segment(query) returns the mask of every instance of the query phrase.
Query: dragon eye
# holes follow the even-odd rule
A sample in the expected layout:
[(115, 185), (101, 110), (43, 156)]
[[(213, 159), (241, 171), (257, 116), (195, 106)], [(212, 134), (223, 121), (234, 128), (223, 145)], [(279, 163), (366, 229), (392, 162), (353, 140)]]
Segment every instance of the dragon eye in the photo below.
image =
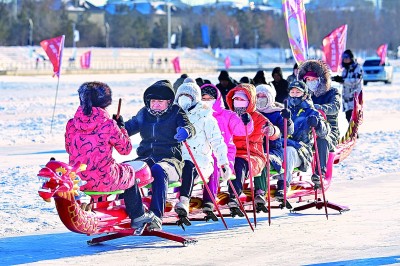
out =
[(59, 171), (57, 171), (56, 173), (60, 178), (63, 174), (63, 172)]

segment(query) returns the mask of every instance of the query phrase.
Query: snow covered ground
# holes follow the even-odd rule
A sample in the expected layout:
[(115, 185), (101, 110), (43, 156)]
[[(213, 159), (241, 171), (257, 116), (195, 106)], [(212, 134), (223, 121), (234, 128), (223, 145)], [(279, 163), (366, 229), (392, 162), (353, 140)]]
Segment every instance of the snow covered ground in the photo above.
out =
[[(102, 263), (124, 265), (220, 265), (224, 263), (230, 265), (242, 265), (251, 261), (253, 265), (298, 265), (302, 264), (345, 265), (377, 265), (400, 264), (400, 199), (399, 194), (400, 166), (400, 78), (396, 72), (392, 86), (381, 83), (369, 84), (365, 89), (364, 121), (356, 147), (345, 161), (335, 166), (333, 184), (327, 193), (327, 199), (350, 207), (351, 211), (340, 215), (331, 209), (328, 222), (322, 210), (309, 210), (294, 214), (284, 210), (273, 209), (272, 224), (268, 226), (267, 215), (259, 215), (259, 222), (254, 233), (250, 231), (244, 219), (226, 219), (230, 230), (225, 230), (221, 223), (195, 223), (184, 232), (179, 227), (167, 227), (167, 231), (196, 237), (199, 241), (197, 245), (183, 248), (178, 244), (152, 237), (136, 237), (124, 238), (93, 247), (86, 246), (87, 237), (69, 232), (60, 222), (53, 203), (43, 202), (37, 194), (39, 184), (36, 178), (37, 170), (53, 156), (59, 160), (68, 161), (64, 148), (64, 134), (66, 121), (72, 117), (79, 103), (77, 92), (79, 85), (86, 81), (98, 80), (108, 83), (113, 90), (114, 104), (108, 108), (110, 113), (116, 113), (117, 99), (121, 97), (123, 101), (121, 113), (126, 119), (137, 112), (142, 105), (143, 90), (160, 78), (174, 81), (180, 76), (176, 74), (87, 75), (61, 76), (53, 125), (51, 130), (52, 115), (57, 81), (49, 76), (25, 77), (0, 77), (0, 265), (20, 264), (59, 265), (90, 265)], [(192, 76), (207, 78), (215, 83), (219, 73), (200, 74)], [(245, 75), (253, 77), (255, 73), (231, 73), (238, 80)], [(342, 113), (340, 119), (341, 128), (345, 131), (346, 122)], [(131, 139), (137, 144), (138, 136)], [(126, 157), (134, 158), (134, 153)], [(119, 155), (120, 160), (126, 159)]]

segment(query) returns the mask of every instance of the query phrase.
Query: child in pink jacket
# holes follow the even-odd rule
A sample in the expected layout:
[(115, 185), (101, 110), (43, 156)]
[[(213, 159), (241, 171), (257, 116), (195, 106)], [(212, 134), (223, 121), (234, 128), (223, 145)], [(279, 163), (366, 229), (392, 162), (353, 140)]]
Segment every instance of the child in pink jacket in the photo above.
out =
[(134, 228), (140, 227), (145, 224), (153, 222), (155, 215), (151, 212), (145, 212), (143, 207), (141, 195), (135, 182), (135, 173), (132, 165), (121, 163), (117, 163), (112, 157), (112, 152), (114, 148), (121, 154), (126, 155), (130, 153), (132, 149), (132, 145), (129, 137), (124, 127), (122, 116), (117, 123), (109, 115), (105, 108), (112, 104), (112, 94), (111, 90), (107, 84), (99, 82), (86, 82), (81, 85), (78, 91), (80, 100), (80, 104), (73, 118), (69, 120), (66, 126), (65, 141), (65, 146), (66, 150), (69, 155), (69, 164), (73, 165), (78, 162), (87, 165), (86, 171), (81, 172), (80, 177), (87, 182), (80, 190), (103, 191), (125, 190), (124, 195), (124, 199), (128, 216), (131, 218), (131, 226)]
[[(213, 115), (217, 121), (223, 137), (228, 149), (228, 154), (229, 166), (234, 174), (234, 164), (236, 153), (236, 147), (233, 142), (233, 136), (246, 136), (246, 126), (249, 134), (253, 132), (253, 122), (249, 114), (245, 113), (240, 116), (230, 110), (225, 109), (221, 94), (217, 87), (212, 84), (204, 84), (201, 88), (202, 102), (206, 107), (214, 110)], [(218, 189), (219, 177), (222, 176), (218, 168), (214, 158), (214, 171), (208, 184), (211, 191), (214, 197)], [(203, 212), (213, 211), (214, 206), (208, 193), (205, 189), (203, 195)]]

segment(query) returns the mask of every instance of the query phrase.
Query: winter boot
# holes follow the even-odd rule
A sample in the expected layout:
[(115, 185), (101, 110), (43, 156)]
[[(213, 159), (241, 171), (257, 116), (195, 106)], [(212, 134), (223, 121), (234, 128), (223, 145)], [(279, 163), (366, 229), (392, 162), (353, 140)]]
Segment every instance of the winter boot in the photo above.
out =
[(182, 196), (180, 198), (180, 202), (177, 203), (174, 208), (176, 213), (180, 216), (182, 216), (187, 217), (189, 213), (189, 207), (190, 199), (188, 197)]
[(255, 203), (256, 205), (260, 204), (265, 205), (266, 203), (265, 196), (261, 194), (257, 195), (256, 195), (255, 199)]
[(240, 210), (238, 202), (236, 198), (230, 198), (228, 204), (229, 209), (230, 207), (231, 216), (233, 217), (237, 216), (242, 217), (244, 216), (244, 213)]
[(147, 224), (152, 223), (155, 218), (155, 216), (153, 212), (149, 211), (147, 212), (146, 212), (141, 216), (136, 218), (131, 221), (131, 227), (134, 228), (139, 228), (143, 227)]
[[(277, 183), (277, 188), (275, 192), (275, 198), (279, 199), (283, 199), (284, 197), (284, 180), (278, 180)], [(291, 187), (289, 182), (286, 182), (287, 187), (286, 190), (287, 194), (290, 191)]]
[(268, 211), (266, 204), (265, 196), (263, 194), (259, 194), (257, 195), (256, 195), (255, 199), (256, 211), (259, 212), (261, 211), (267, 213)]
[(162, 230), (162, 219), (155, 215), (154, 218), (154, 219), (148, 227), (148, 230)]
[(203, 213), (205, 213), (206, 214), (205, 219), (207, 221), (211, 220), (214, 221), (218, 221), (218, 218), (213, 211), (214, 209), (214, 204), (211, 202), (205, 202), (203, 205)]
[(212, 212), (213, 212), (214, 208), (214, 204), (211, 202), (205, 202), (203, 205), (203, 213)]
[(317, 189), (321, 187), (320, 176), (316, 174), (314, 174), (311, 176), (311, 180), (314, 184), (314, 188)]

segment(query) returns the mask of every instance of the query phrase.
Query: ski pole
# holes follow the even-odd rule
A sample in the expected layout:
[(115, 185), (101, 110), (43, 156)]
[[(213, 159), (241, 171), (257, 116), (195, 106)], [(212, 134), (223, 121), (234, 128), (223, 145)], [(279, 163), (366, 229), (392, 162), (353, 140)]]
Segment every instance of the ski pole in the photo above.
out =
[(253, 178), (251, 172), (252, 167), (251, 166), (250, 148), (249, 145), (249, 139), (247, 127), (245, 127), (246, 140), (246, 144), (248, 163), (249, 178), (251, 193), (253, 209), (254, 224), (255, 228), (257, 224), (256, 215), (256, 211), (255, 202), (254, 189)]
[(219, 214), (224, 225), (227, 230), (228, 228), (228, 227), (222, 214), (220, 211), (218, 206), (213, 195), (212, 194), (204, 177), (197, 163), (191, 150), (191, 149), (186, 141), (183, 142), (188, 151), (191, 158), (195, 166), (198, 173), (202, 180), (207, 191), (208, 192), (211, 199), (212, 200), (215, 207)]
[(266, 122), (267, 129), (266, 134), (268, 136), (266, 139), (266, 162), (267, 174), (266, 178), (267, 182), (268, 204), (268, 219), (269, 227), (271, 224), (271, 217), (270, 198), (270, 167), (269, 148), (269, 122)]
[(236, 189), (235, 189), (231, 180), (228, 180), (228, 183), (230, 186), (235, 195), (236, 199), (237, 198), (240, 208), (244, 214), (247, 221), (252, 231), (254, 232), (254, 229), (249, 219), (247, 214), (241, 201), (240, 200), (239, 196), (236, 191)]
[[(287, 118), (284, 118), (284, 153), (283, 164), (282, 164), (284, 171), (284, 197), (283, 206), (286, 207), (287, 196), (286, 194), (287, 192), (286, 185), (287, 179), (286, 181), (287, 171), (287, 140), (288, 136), (287, 129)], [(288, 102), (286, 99), (284, 102), (284, 108), (287, 109), (288, 109)]]
[(120, 113), (122, 102), (122, 100), (123, 99), (119, 98), (118, 107), (116, 117), (118, 119), (120, 115)]
[(328, 221), (328, 218), (327, 203), (326, 203), (324, 187), (322, 174), (320, 161), (319, 158), (318, 150), (317, 139), (316, 133), (314, 127), (312, 127), (312, 131), (314, 142), (315, 153), (317, 164), (318, 170), (320, 175), (321, 189), (322, 191), (324, 204), (326, 217)]

